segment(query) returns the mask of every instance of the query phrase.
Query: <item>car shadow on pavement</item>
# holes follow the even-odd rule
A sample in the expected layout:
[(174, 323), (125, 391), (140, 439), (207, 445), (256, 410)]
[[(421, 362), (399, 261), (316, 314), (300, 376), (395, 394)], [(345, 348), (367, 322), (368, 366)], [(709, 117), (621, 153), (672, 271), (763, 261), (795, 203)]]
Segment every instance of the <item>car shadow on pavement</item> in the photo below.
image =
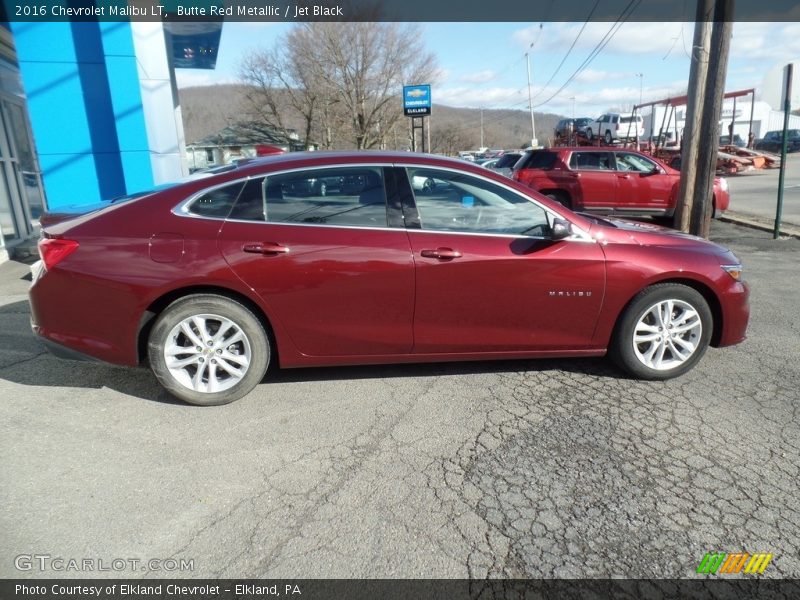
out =
[[(121, 367), (100, 362), (88, 362), (65, 360), (52, 356), (30, 330), (30, 306), (25, 300), (0, 306), (0, 379), (21, 385), (98, 390), (107, 388), (125, 395), (160, 403), (184, 404), (164, 391), (148, 368)], [(280, 369), (272, 365), (261, 385), (344, 380), (355, 380), (412, 377), (431, 377), (490, 373), (542, 372), (550, 370), (582, 374), (599, 378), (626, 378), (625, 374), (607, 360), (600, 358), (504, 360), (339, 367), (319, 367), (296, 369)]]

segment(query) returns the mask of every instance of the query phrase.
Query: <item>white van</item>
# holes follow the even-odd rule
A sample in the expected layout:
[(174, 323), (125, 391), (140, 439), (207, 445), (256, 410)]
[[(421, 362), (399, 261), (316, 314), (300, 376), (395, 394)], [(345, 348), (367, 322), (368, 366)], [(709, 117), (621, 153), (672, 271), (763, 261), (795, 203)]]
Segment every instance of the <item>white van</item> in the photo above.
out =
[(607, 113), (600, 116), (594, 123), (591, 129), (587, 129), (587, 136), (590, 140), (595, 136), (602, 137), (607, 144), (611, 144), (617, 140), (634, 139), (638, 137), (641, 139), (644, 135), (644, 130), (643, 117), (640, 115), (613, 113)]

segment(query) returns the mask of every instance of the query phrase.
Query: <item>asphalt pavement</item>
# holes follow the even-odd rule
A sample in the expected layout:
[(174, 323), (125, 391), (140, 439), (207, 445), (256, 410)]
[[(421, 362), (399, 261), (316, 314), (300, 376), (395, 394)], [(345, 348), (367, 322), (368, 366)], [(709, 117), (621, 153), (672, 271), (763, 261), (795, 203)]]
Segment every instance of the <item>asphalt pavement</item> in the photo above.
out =
[[(763, 169), (750, 171), (727, 177), (730, 188), (731, 198), (730, 210), (743, 215), (753, 217), (760, 221), (773, 223), (776, 215), (779, 175), (779, 169)], [(800, 227), (800, 153), (787, 154), (782, 215), (783, 223)]]
[[(245, 399), (224, 407), (197, 408), (170, 400), (147, 370), (56, 360), (29, 332), (27, 265), (11, 261), (0, 266), (0, 572), (0, 577), (397, 577), (691, 577), (707, 551), (773, 553), (764, 577), (800, 577), (800, 320), (798, 316), (800, 240), (771, 241), (769, 234), (715, 222), (711, 238), (730, 246), (743, 259), (752, 289), (752, 315), (748, 341), (733, 348), (711, 349), (693, 372), (668, 382), (633, 382), (604, 359), (521, 361), (315, 369), (274, 372)], [(165, 572), (156, 564), (129, 563), (120, 571), (73, 571), (26, 566), (30, 555), (94, 561), (169, 559), (192, 561), (182, 570)]]

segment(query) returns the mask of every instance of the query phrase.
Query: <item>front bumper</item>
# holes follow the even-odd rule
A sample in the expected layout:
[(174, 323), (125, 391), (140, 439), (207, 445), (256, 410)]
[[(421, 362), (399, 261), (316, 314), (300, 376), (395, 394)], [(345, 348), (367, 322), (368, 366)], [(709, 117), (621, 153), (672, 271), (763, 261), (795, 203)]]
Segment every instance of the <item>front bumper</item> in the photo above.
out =
[(719, 297), (723, 318), (720, 339), (716, 345), (721, 347), (738, 344), (746, 339), (746, 332), (749, 320), (750, 311), (749, 298), (749, 285), (745, 282), (737, 282)]

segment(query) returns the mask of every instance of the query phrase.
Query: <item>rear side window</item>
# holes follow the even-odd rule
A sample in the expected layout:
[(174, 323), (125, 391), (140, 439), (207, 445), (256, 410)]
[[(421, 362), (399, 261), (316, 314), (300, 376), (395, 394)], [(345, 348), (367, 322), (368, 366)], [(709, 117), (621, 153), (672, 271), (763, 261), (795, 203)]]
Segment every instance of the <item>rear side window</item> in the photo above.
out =
[(299, 171), (267, 177), (264, 185), (266, 221), (276, 223), (310, 223), (346, 226), (387, 227), (386, 195), (382, 168), (378, 167), (335, 167), (331, 168)]
[(571, 155), (569, 164), (570, 168), (576, 170), (611, 170), (611, 162), (609, 153), (603, 152), (575, 152)]
[(506, 154), (500, 157), (494, 167), (495, 169), (504, 168), (508, 168), (512, 167), (517, 163), (520, 158), (520, 154)]
[(557, 156), (555, 152), (543, 150), (538, 150), (525, 153), (515, 166), (514, 169), (543, 169), (541, 170), (551, 169), (555, 164)]
[(189, 213), (199, 216), (226, 219), (231, 211), (244, 185), (244, 182), (237, 182), (237, 183), (224, 186), (213, 189), (203, 194), (194, 200), (187, 208)]
[(263, 192), (264, 178), (255, 178), (247, 181), (238, 197), (235, 205), (229, 215), (230, 219), (253, 221), (265, 221), (265, 208)]

